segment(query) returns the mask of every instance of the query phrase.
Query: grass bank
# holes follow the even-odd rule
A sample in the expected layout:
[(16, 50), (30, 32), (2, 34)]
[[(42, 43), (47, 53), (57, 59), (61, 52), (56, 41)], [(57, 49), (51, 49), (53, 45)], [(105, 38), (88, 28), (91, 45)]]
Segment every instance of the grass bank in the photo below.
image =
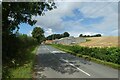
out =
[[(15, 66), (12, 68), (10, 68), (10, 72), (11, 78), (32, 78), (32, 70), (35, 58), (35, 55), (38, 48), (38, 46), (31, 46), (33, 47), (29, 47), (26, 51), (21, 52), (24, 53), (27, 55), (27, 60), (26, 58), (25, 62), (22, 62), (22, 59), (21, 61), (23, 64), (19, 66)], [(24, 57), (24, 56), (23, 55), (23, 57)]]
[[(117, 51), (117, 48), (95, 48), (83, 47), (75, 45), (76, 46), (72, 46), (57, 44), (51, 44), (52, 46), (64, 51), (68, 53), (82, 58), (86, 58), (86, 57), (90, 59), (91, 59), (91, 61), (101, 64), (111, 67), (116, 69), (120, 69), (119, 58), (120, 54), (118, 49)], [(118, 60), (113, 60), (116, 59)]]

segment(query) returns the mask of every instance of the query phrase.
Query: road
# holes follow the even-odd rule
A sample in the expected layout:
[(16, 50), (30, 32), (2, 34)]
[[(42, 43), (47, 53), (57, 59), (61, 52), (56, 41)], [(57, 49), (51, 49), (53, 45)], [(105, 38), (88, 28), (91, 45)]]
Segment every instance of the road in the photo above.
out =
[(38, 49), (36, 56), (36, 62), (34, 66), (34, 72), (33, 77), (36, 78), (118, 78), (118, 71), (119, 70), (115, 69), (102, 65), (92, 62), (88, 61), (78, 57), (76, 57), (70, 54), (64, 52), (53, 47), (49, 45), (41, 45)]

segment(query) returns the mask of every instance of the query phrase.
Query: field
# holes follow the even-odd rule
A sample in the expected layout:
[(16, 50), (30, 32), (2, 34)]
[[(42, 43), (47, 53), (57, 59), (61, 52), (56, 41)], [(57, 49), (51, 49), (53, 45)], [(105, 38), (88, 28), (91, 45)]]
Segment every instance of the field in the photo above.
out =
[(80, 43), (80, 46), (93, 47), (117, 47), (119, 42), (119, 41), (118, 37), (89, 37), (91, 38), (86, 38), (87, 40), (87, 42)]

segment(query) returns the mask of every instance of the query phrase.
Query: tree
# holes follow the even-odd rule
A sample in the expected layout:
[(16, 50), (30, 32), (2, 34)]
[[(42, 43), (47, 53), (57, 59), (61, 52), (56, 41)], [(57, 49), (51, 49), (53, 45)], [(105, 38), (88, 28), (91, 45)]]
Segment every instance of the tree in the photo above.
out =
[(83, 37), (83, 34), (80, 34), (79, 37)]
[(101, 37), (101, 34), (96, 34), (95, 36), (97, 37)]
[(90, 36), (92, 37), (101, 37), (103, 35), (99, 34), (95, 34), (95, 35)]
[[(17, 31), (19, 30), (19, 26), (17, 25), (20, 25), (22, 23), (26, 23), (32, 26), (33, 25), (38, 21), (35, 20), (31, 18), (34, 16), (42, 16), (46, 13), (45, 12), (53, 9), (56, 8), (55, 3), (53, 2), (2, 2), (2, 50), (3, 66), (3, 78), (6, 77), (9, 72), (8, 71), (8, 67), (11, 66), (12, 63), (11, 63), (13, 59), (21, 59), (21, 57), (16, 57), (18, 56), (22, 56), (26, 57), (22, 54), (18, 54), (19, 51), (20, 53), (20, 47), (21, 49), (22, 50), (27, 48), (23, 48), (19, 46), (24, 46), (29, 44), (29, 46), (29, 47), (33, 45), (30, 45), (31, 44), (36, 44), (36, 40), (28, 38), (29, 37), (23, 36), (22, 39), (22, 43), (21, 41), (21, 37), (19, 40), (19, 36), (14, 33), (13, 34), (13, 30), (17, 30)], [(0, 13), (1, 15), (1, 11)], [(32, 43), (31, 42), (32, 40)]]
[(36, 41), (40, 43), (45, 39), (44, 34), (44, 30), (43, 29), (39, 27), (35, 27), (32, 32), (32, 37), (38, 40)]
[(63, 35), (63, 37), (69, 37), (71, 35), (67, 32), (64, 32)]
[(67, 32), (62, 33), (64, 34), (54, 34), (50, 35), (47, 37), (45, 38), (48, 40), (58, 39), (66, 37), (69, 37), (71, 35)]
[(11, 34), (13, 30), (17, 29), (18, 31), (19, 27), (18, 25), (21, 23), (28, 23), (29, 25), (33, 25), (37, 22), (36, 20), (32, 20), (32, 16), (35, 16), (40, 15), (40, 16), (44, 15), (45, 11), (55, 9), (53, 8), (57, 8), (56, 7), (54, 2), (18, 2), (20, 3), (16, 2), (3, 2), (2, 5), (2, 28), (4, 35), (5, 33), (7, 34)]

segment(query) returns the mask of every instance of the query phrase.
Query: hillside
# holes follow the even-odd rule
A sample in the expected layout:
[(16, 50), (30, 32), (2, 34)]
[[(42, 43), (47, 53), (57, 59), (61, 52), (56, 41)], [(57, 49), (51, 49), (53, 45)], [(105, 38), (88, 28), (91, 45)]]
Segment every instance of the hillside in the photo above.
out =
[(111, 47), (115, 46), (114, 47), (118, 46), (118, 37), (92, 37), (88, 38), (85, 38), (89, 40), (89, 41), (82, 43), (80, 43), (80, 46), (84, 46), (93, 47), (109, 47), (113, 46)]

